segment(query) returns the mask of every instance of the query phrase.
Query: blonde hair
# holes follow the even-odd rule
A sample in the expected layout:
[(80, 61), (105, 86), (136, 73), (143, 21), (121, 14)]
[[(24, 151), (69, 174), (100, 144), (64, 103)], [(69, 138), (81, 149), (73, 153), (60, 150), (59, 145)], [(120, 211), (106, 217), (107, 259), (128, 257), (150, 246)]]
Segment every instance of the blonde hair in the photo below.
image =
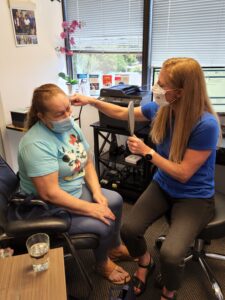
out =
[(34, 90), (32, 99), (32, 103), (25, 122), (25, 126), (26, 130), (30, 129), (35, 123), (39, 121), (38, 113), (42, 113), (43, 114), (48, 111), (48, 106), (47, 104), (50, 99), (58, 94), (65, 94), (62, 89), (60, 89), (57, 85), (53, 84), (44, 84)]
[(181, 96), (182, 97), (170, 105), (159, 108), (155, 118), (152, 124), (152, 128), (150, 134), (152, 141), (156, 144), (161, 144), (166, 135), (167, 128), (172, 128), (173, 116), (173, 109), (176, 112), (169, 156), (169, 160), (180, 163), (182, 161), (188, 142), (192, 130), (204, 112), (208, 112), (214, 115), (219, 122), (218, 116), (212, 107), (208, 96), (203, 72), (198, 62), (191, 58), (170, 58), (163, 63), (162, 68), (166, 75), (166, 78), (173, 88), (182, 90)]

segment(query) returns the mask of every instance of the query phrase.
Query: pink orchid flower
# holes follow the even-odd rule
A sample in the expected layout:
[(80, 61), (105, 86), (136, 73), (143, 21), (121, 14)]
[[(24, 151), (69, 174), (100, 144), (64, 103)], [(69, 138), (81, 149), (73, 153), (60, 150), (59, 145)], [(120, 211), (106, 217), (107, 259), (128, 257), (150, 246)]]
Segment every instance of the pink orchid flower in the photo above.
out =
[(69, 41), (71, 45), (75, 45), (75, 42), (74, 37), (71, 37)]
[(64, 47), (60, 47), (59, 51), (64, 54), (66, 53), (66, 48)]
[(65, 32), (61, 32), (60, 36), (63, 40), (64, 39), (67, 37), (67, 33)]
[(67, 50), (66, 53), (66, 55), (71, 56), (73, 56), (73, 51), (69, 50)]
[(62, 26), (63, 28), (67, 28), (70, 24), (69, 22), (65, 21), (63, 23), (62, 21)]

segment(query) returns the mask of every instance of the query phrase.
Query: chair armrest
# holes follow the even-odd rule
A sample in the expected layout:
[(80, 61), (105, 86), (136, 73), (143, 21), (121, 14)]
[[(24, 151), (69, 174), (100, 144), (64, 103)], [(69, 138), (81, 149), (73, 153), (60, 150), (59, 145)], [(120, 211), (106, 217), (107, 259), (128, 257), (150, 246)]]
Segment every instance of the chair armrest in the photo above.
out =
[(69, 227), (69, 223), (67, 220), (59, 218), (53, 217), (49, 217), (51, 218), (44, 218), (32, 220), (23, 220), (9, 221), (5, 230), (8, 236), (16, 236), (20, 235), (23, 236), (27, 234), (27, 235), (39, 232), (56, 233), (58, 233), (67, 232)]
[(95, 249), (98, 247), (99, 243), (99, 236), (95, 234), (91, 233), (82, 233), (78, 234), (70, 235), (70, 239), (72, 243), (75, 247), (77, 249)]
[(17, 205), (23, 204), (24, 205), (34, 205), (41, 206), (45, 209), (47, 210), (49, 209), (47, 203), (40, 199), (30, 199), (29, 196), (26, 198), (21, 197), (16, 195), (16, 196), (10, 199), (10, 202)]

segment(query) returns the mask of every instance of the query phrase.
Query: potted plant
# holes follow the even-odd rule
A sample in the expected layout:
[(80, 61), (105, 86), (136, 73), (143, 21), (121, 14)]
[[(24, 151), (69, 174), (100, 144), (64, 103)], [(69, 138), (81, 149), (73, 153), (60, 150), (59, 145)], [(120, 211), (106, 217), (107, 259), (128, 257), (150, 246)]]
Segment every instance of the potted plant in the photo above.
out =
[(58, 73), (58, 76), (66, 81), (66, 83), (68, 87), (68, 94), (71, 95), (73, 93), (74, 87), (78, 84), (78, 80), (76, 79), (74, 79), (68, 75), (63, 72), (59, 72), (61, 73)]
[(60, 72), (59, 74), (58, 72), (58, 76), (66, 81), (66, 84), (70, 84), (73, 85), (78, 83), (78, 80), (76, 79), (71, 78), (70, 76), (65, 74), (64, 72)]

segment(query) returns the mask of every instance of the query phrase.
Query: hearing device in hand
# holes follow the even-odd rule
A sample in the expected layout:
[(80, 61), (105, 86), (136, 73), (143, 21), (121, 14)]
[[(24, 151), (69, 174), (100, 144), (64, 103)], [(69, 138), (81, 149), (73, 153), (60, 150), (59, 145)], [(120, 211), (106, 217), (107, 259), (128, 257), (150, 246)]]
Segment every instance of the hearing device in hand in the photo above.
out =
[(131, 136), (135, 135), (134, 134), (135, 123), (134, 112), (134, 105), (133, 101), (130, 101), (128, 107), (128, 129), (130, 133)]

